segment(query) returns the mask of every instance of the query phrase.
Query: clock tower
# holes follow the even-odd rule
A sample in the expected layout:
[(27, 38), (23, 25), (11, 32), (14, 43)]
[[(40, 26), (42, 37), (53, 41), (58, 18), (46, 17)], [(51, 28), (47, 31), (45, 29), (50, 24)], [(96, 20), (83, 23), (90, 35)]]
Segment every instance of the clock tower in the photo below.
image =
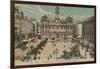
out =
[(55, 19), (57, 19), (58, 21), (59, 17), (59, 8), (60, 7), (56, 6), (55, 11)]

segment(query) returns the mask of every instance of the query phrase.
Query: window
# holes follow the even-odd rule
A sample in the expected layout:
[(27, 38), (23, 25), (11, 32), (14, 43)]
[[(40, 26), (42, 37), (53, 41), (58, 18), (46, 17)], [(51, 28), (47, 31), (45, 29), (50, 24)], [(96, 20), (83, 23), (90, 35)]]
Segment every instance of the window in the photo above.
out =
[(64, 29), (66, 29), (66, 26), (64, 26)]
[(54, 26), (51, 27), (54, 29)]
[(57, 29), (59, 29), (59, 26), (57, 26)]
[(56, 37), (59, 38), (59, 34), (56, 34)]
[(51, 26), (48, 27), (51, 29)]
[(63, 26), (61, 26), (61, 29), (63, 29)]
[(51, 39), (51, 34), (49, 35), (50, 37)]

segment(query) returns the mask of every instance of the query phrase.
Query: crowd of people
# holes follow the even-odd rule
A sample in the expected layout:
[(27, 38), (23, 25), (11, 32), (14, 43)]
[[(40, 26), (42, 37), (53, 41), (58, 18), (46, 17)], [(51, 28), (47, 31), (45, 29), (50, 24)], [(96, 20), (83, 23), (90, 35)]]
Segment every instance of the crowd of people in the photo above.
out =
[[(37, 60), (35, 59), (40, 59), (40, 57), (37, 57), (37, 54), (40, 54), (43, 49), (43, 47), (45, 47), (48, 39), (46, 38), (41, 38), (38, 36), (31, 38), (27, 40), (22, 40), (16, 45), (15, 52), (16, 54), (15, 59), (17, 60), (26, 61), (27, 59), (27, 61), (31, 59)], [(19, 52), (18, 53), (18, 51), (19, 51)], [(20, 52), (22, 53), (19, 53)]]
[[(68, 45), (64, 45), (64, 47), (62, 44), (63, 48), (63, 49), (56, 48), (59, 47), (56, 45), (59, 45), (55, 43), (57, 43), (57, 41), (52, 41), (51, 42), (51, 46), (56, 49), (52, 50), (52, 54), (49, 54), (48, 58), (47, 56), (47, 60), (49, 60), (53, 58), (56, 59), (58, 58), (63, 59), (68, 59), (79, 58), (77, 59), (81, 58), (85, 58), (86, 60), (87, 56), (87, 53), (89, 53), (88, 56), (89, 54), (90, 58), (93, 58), (94, 56), (94, 44), (89, 42), (85, 40), (79, 39), (72, 39), (67, 42), (70, 42), (69, 48), (70, 46), (70, 51), (69, 51), (66, 49), (64, 49), (68, 47)], [(41, 38), (40, 36), (36, 36), (34, 37), (33, 37), (29, 39), (26, 40), (22, 40), (18, 43), (17, 44), (15, 48), (15, 54), (16, 52), (15, 57), (15, 59), (18, 60), (25, 61), (36, 60), (40, 60), (41, 58), (41, 57), (37, 55), (41, 54), (41, 53), (45, 48), (47, 42), (48, 44), (48, 38)], [(64, 41), (63, 44), (66, 44), (67, 41)], [(80, 51), (83, 50), (85, 51), (84, 55), (83, 52)], [(60, 55), (59, 57), (56, 55)], [(60, 52), (61, 50), (62, 52), (62, 53)], [(59, 40), (58, 43), (59, 42), (60, 42)]]
[[(89, 53), (88, 56), (89, 54), (90, 58), (94, 58), (94, 44), (89, 42), (85, 40), (79, 39), (72, 39), (71, 43), (73, 43), (73, 46), (69, 49), (72, 51), (69, 52), (66, 50), (63, 51), (63, 55), (60, 57), (67, 59), (71, 59), (76, 57), (77, 58), (85, 58), (86, 60), (87, 56), (87, 53)], [(80, 52), (83, 50), (84, 51), (84, 55), (83, 52)]]

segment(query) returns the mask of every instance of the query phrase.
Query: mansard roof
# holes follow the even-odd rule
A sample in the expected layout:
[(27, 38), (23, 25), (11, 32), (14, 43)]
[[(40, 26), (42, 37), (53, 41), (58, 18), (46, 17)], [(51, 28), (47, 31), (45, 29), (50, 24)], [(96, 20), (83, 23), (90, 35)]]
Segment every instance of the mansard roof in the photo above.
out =
[(41, 17), (41, 21), (49, 21), (49, 19), (47, 15), (45, 15)]
[(65, 19), (61, 18), (63, 19), (59, 18), (61, 19), (55, 19), (55, 17), (54, 16), (50, 17), (50, 15), (46, 16), (48, 15), (45, 15), (41, 17), (41, 22), (49, 21), (47, 22), (52, 23), (60, 23), (64, 24), (73, 23), (73, 17), (69, 16), (65, 17)]
[(65, 20), (65, 22), (70, 23), (72, 23), (73, 22), (73, 18), (70, 16), (68, 16)]

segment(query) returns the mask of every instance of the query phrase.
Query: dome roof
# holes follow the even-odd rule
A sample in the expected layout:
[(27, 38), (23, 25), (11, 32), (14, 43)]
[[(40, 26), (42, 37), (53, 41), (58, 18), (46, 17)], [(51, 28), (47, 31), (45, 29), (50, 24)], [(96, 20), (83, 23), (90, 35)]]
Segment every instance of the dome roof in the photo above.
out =
[(73, 22), (73, 18), (69, 16), (69, 18), (68, 16), (65, 20), (65, 22), (69, 22), (67, 23), (71, 22), (72, 23)]
[(49, 21), (49, 18), (45, 15), (41, 17), (41, 21)]

